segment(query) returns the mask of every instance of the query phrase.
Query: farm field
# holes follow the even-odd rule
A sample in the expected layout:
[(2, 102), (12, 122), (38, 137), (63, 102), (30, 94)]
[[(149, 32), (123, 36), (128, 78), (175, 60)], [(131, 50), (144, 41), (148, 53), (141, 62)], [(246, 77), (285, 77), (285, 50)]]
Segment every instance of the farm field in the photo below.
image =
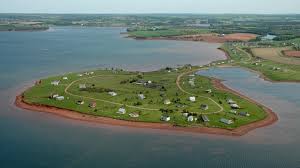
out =
[(295, 57), (300, 58), (300, 51), (286, 50), (288, 51), (284, 51), (284, 54), (289, 57)]
[(286, 57), (282, 51), (289, 50), (289, 48), (254, 48), (250, 50), (252, 52), (254, 56), (259, 57), (264, 59), (269, 60), (280, 63), (285, 64), (296, 65), (300, 65), (300, 60), (292, 57)]
[[(32, 88), (23, 93), (25, 103), (52, 106), (75, 111), (86, 114), (124, 120), (140, 122), (165, 123), (166, 121), (162, 121), (162, 116), (167, 116), (171, 119), (167, 122), (173, 125), (185, 127), (195, 126), (200, 127), (216, 127), (220, 128), (233, 129), (256, 121), (263, 120), (267, 115), (261, 106), (255, 104), (232, 93), (215, 89), (212, 84), (210, 78), (199, 76), (192, 73), (182, 73), (188, 71), (188, 69), (183, 68), (175, 70), (164, 70), (144, 73), (106, 70), (100, 70), (96, 71), (91, 75), (79, 75), (74, 73), (61, 76), (47, 78), (42, 80)], [(237, 114), (231, 113), (232, 109), (228, 101), (234, 100), (241, 108), (236, 109)], [(233, 121), (233, 123), (228, 125), (220, 122), (220, 118), (225, 118)], [(64, 100), (56, 100), (52, 95), (63, 96)], [(206, 115), (210, 121), (205, 123), (202, 119), (202, 115)], [(121, 109), (125, 109), (127, 113), (121, 114), (117, 112)], [(245, 116), (239, 115), (239, 112), (246, 112), (250, 116)], [(60, 81), (58, 85), (50, 84), (54, 81)], [(188, 121), (188, 116), (192, 116), (193, 121)], [(182, 74), (178, 82), (178, 75)], [(191, 101), (191, 97), (194, 97), (195, 101)], [(116, 94), (112, 96), (112, 92)], [(135, 117), (131, 117), (134, 113)]]

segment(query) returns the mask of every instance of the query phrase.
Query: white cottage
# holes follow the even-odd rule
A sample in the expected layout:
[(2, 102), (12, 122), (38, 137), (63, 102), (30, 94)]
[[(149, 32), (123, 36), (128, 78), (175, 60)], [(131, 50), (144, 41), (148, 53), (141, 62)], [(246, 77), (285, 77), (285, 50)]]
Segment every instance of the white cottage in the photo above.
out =
[(58, 86), (60, 82), (61, 81), (53, 81), (52, 80), (51, 85)]
[(144, 94), (138, 94), (139, 99), (144, 100), (146, 97), (145, 98)]
[(230, 105), (232, 109), (239, 109), (240, 108), (239, 105), (235, 104), (232, 104)]
[(220, 121), (221, 122), (228, 125), (233, 124), (233, 121), (229, 119), (221, 118)]
[(194, 117), (193, 116), (189, 116), (187, 119), (188, 122), (193, 122), (194, 121)]
[(189, 97), (189, 101), (194, 102), (196, 101), (196, 97), (192, 96), (194, 97)]
[(227, 102), (229, 104), (236, 104), (236, 102), (231, 99), (228, 99)]
[(108, 94), (114, 97), (115, 96), (117, 96), (117, 93), (115, 92), (108, 92)]
[(79, 89), (86, 89), (86, 84), (79, 84)]
[(170, 119), (170, 116), (162, 115), (161, 118), (162, 121), (166, 121), (166, 122), (170, 121), (171, 117)]
[(55, 98), (56, 100), (60, 101), (64, 100), (64, 96), (59, 96)]
[(164, 100), (164, 102), (165, 105), (170, 105), (171, 103), (172, 102), (168, 99)]
[(117, 113), (122, 114), (126, 114), (126, 109), (122, 107), (120, 108), (119, 109)]

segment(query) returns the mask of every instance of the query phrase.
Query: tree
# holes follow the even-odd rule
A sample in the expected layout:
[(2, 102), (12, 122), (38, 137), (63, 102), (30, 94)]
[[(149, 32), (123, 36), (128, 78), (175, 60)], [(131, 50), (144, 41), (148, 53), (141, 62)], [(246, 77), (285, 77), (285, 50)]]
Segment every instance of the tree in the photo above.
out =
[(132, 105), (137, 106), (141, 106), (142, 104), (142, 102), (138, 102), (140, 101), (137, 102)]

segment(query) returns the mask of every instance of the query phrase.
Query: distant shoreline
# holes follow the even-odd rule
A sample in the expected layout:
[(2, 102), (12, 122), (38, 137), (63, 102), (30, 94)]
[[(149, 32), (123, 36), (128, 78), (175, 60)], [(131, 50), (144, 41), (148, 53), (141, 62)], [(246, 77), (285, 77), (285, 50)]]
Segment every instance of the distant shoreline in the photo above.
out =
[(170, 36), (152, 37), (140, 37), (129, 35), (127, 32), (127, 38), (130, 38), (138, 40), (165, 40), (184, 41), (205, 42), (210, 43), (221, 43), (237, 41), (246, 41), (257, 37), (257, 35), (248, 33), (236, 33), (230, 34), (227, 36), (218, 36), (214, 34), (204, 34), (188, 35)]

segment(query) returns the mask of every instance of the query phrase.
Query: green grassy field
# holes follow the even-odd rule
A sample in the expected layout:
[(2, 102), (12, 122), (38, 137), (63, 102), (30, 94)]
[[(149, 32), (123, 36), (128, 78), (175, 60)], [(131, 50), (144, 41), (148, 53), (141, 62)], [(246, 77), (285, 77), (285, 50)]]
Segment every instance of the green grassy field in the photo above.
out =
[(210, 33), (210, 30), (206, 29), (177, 29), (173, 28), (173, 29), (162, 30), (150, 31), (144, 30), (140, 30), (136, 31), (128, 32), (129, 36), (134, 37), (141, 38), (145, 38), (166, 37), (176, 36), (185, 35), (192, 35), (201, 34)]
[[(233, 66), (234, 65), (236, 65), (244, 67), (260, 72), (266, 77), (271, 80), (276, 81), (300, 81), (300, 65), (290, 64), (285, 64), (266, 59), (266, 56), (263, 60), (263, 58), (259, 58), (253, 57), (252, 53), (251, 52), (247, 52), (245, 51), (250, 49), (248, 48), (243, 48), (243, 46), (227, 44), (224, 44), (222, 47), (230, 56), (232, 60), (234, 60)], [(275, 58), (280, 57), (278, 56), (274, 56)], [(270, 52), (272, 53), (275, 50), (273, 49), (274, 50)], [(297, 58), (292, 58), (295, 59), (299, 59)]]
[[(209, 78), (196, 75), (192, 76), (186, 75), (181, 78), (180, 85), (186, 92), (184, 92), (177, 87), (176, 82), (177, 76), (188, 69), (183, 68), (176, 71), (174, 70), (170, 72), (164, 70), (153, 72), (149, 72), (141, 74), (134, 72), (103, 70), (95, 71), (94, 75), (84, 75), (80, 77), (75, 73), (42, 79), (41, 83), (24, 92), (24, 100), (29, 103), (48, 105), (71, 110), (86, 114), (101, 116), (124, 120), (148, 122), (164, 122), (160, 120), (162, 115), (167, 115), (171, 117), (170, 123), (174, 125), (187, 127), (191, 126), (208, 127), (217, 127), (231, 129), (256, 121), (264, 119), (266, 114), (262, 108), (248, 101), (230, 93), (214, 89)], [(247, 117), (228, 113), (231, 109), (230, 105), (227, 103), (227, 99), (234, 99), (241, 108), (238, 112), (243, 111), (248, 112), (251, 116)], [(187, 112), (199, 120), (188, 122), (186, 117), (182, 116), (182, 112)], [(232, 119), (234, 123), (230, 125), (226, 125), (218, 121), (222, 118)], [(49, 97), (54, 94), (58, 94), (66, 98), (60, 101)], [(116, 113), (120, 107), (124, 107), (128, 113), (123, 115)], [(210, 122), (204, 123), (201, 119), (202, 114), (208, 115)], [(151, 81), (151, 85), (143, 85), (137, 84), (140, 80)], [(129, 113), (134, 113), (139, 114), (139, 118), (130, 118)], [(59, 86), (51, 85), (51, 81), (60, 80)], [(205, 104), (209, 107), (206, 111), (200, 108), (200, 104)], [(97, 103), (96, 108), (90, 108), (89, 105), (92, 101)], [(187, 99), (191, 96), (196, 96), (196, 101), (192, 102)], [(88, 89), (79, 89), (79, 84), (85, 84)], [(108, 95), (108, 91), (116, 92), (117, 96)], [(142, 100), (137, 96), (142, 93), (146, 98)], [(78, 105), (76, 102), (80, 100), (86, 102), (82, 105)], [(163, 104), (166, 99), (171, 101), (170, 105)], [(212, 93), (207, 93), (206, 89), (212, 89)], [(68, 80), (63, 80), (63, 76), (68, 77)], [(189, 84), (192, 79), (195, 85)]]

